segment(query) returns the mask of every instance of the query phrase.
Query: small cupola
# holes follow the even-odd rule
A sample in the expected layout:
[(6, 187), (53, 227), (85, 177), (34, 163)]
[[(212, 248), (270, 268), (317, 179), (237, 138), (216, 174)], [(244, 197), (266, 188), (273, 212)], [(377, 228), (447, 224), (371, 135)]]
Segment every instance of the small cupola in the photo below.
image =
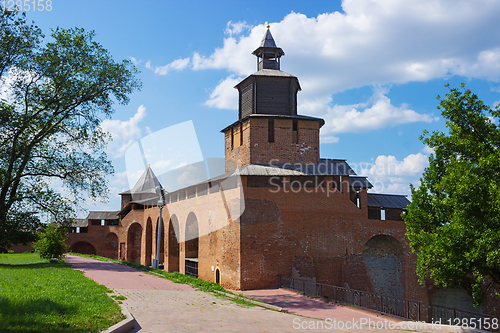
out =
[(279, 47), (277, 47), (269, 28), (271, 27), (266, 23), (267, 29), (266, 33), (263, 38), (260, 45), (252, 54), (257, 57), (257, 70), (267, 69), (280, 70), (280, 58), (285, 54), (283, 50)]

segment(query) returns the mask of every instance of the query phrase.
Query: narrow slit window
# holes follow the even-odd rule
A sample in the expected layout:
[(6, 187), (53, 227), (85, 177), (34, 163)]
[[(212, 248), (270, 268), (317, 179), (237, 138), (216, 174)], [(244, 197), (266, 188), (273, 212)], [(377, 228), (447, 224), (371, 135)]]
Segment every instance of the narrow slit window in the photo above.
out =
[(239, 134), (240, 146), (244, 145), (243, 144), (243, 126), (241, 122), (240, 123), (240, 130), (239, 128), (240, 132)]
[(268, 119), (268, 142), (274, 142), (274, 119)]
[(381, 220), (386, 220), (386, 213), (385, 209), (381, 209), (380, 214), (381, 212)]
[(299, 120), (295, 119), (293, 121), (293, 127), (292, 142), (296, 144), (298, 143), (298, 121)]
[(231, 150), (235, 149), (234, 148), (234, 129), (235, 128), (231, 127)]

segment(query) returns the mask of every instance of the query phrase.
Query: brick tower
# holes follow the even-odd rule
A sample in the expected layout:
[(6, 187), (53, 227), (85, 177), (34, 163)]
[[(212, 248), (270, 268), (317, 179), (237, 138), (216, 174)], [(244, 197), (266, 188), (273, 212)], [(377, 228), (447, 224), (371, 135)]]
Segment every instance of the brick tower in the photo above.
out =
[(288, 163), (315, 164), (319, 163), (319, 129), (325, 123), (323, 119), (299, 115), (297, 113), (297, 94), (301, 89), (298, 78), (280, 70), (281, 61), (284, 51), (276, 45), (268, 26), (267, 30), (259, 47), (252, 53), (257, 59), (257, 72), (249, 76), (235, 86), (239, 93), (239, 120), (222, 130), (225, 135), (225, 146), (226, 172), (250, 164), (269, 165), (282, 165)]

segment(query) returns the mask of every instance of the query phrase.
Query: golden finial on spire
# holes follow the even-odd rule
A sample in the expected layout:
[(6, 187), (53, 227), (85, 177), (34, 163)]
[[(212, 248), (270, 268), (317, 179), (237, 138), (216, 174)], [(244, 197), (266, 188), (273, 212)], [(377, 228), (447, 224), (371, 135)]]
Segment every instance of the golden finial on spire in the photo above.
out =
[(267, 22), (266, 20), (265, 25), (267, 28), (268, 29), (270, 29), (270, 25), (268, 24), (268, 20)]

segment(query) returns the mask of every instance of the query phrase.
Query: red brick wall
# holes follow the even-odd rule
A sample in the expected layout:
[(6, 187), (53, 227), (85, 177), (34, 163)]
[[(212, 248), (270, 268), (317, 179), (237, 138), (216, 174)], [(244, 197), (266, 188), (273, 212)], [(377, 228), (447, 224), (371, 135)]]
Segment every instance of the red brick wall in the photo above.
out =
[[(281, 164), (288, 163), (317, 164), (319, 161), (319, 122), (311, 120), (298, 120), (298, 143), (293, 143), (292, 138), (293, 123), (291, 119), (274, 118), (274, 142), (268, 142), (268, 118), (249, 118), (243, 122), (243, 145), (240, 146), (239, 122), (232, 127), (225, 130), (225, 143), (226, 171), (250, 164)], [(231, 145), (231, 135), (233, 135), (233, 145)]]
[(9, 251), (14, 251), (14, 253), (17, 253), (32, 252), (33, 250), (31, 243), (29, 243), (26, 245), (24, 245), (20, 243), (21, 244), (11, 244), (11, 247), (6, 249)]
[[(483, 304), (483, 309), (484, 313), (486, 313), (500, 317), (500, 297), (498, 296), (500, 293), (500, 285), (494, 284), (489, 289), (485, 288), (483, 289), (487, 289), (486, 292), (486, 296), (485, 300)], [(492, 281), (487, 281), (486, 284), (487, 286)]]
[[(290, 277), (297, 257), (312, 258), (310, 268), (314, 270), (314, 279), (319, 282), (369, 291), (374, 291), (373, 281), (363, 258), (364, 247), (371, 238), (378, 235), (387, 235), (394, 238), (401, 246), (401, 284), (405, 298), (428, 302), (432, 299), (432, 290), (418, 284), (416, 273), (416, 255), (411, 252), (405, 235), (406, 229), (403, 221), (368, 220), (366, 191), (360, 191), (360, 209), (351, 201), (347, 186), (343, 186), (343, 191), (324, 193), (320, 190), (314, 193), (293, 193), (289, 190), (272, 193), (269, 188), (246, 187), (248, 177), (243, 177), (245, 212), (239, 220), (229, 219), (227, 207), (240, 196), (237, 188), (224, 192), (224, 197), (218, 192), (180, 201), (169, 205), (163, 211), (164, 230), (169, 231), (171, 215), (178, 220), (180, 237), (178, 267), (172, 267), (166, 259), (166, 270), (179, 269), (184, 272), (185, 245), (184, 238), (187, 218), (190, 213), (195, 213), (200, 231), (198, 254), (200, 278), (215, 282), (215, 269), (219, 268), (221, 272), (221, 285), (236, 289), (251, 289), (277, 286), (278, 276)], [(148, 209), (131, 210), (120, 222), (120, 226), (89, 225), (89, 232), (85, 234), (70, 234), (68, 238), (69, 246), (78, 241), (86, 241), (94, 246), (98, 255), (113, 256), (118, 249), (114, 245), (110, 251), (109, 241), (116, 234), (118, 243), (127, 243), (128, 230), (135, 222), (142, 226), (141, 242), (136, 248), (142, 264), (146, 263), (146, 220), (151, 219), (153, 233), (149, 235), (152, 246), (152, 257), (156, 255), (156, 230), (159, 210), (156, 206)], [(499, 314), (500, 303), (493, 293), (500, 289), (494, 286), (483, 306), (486, 313)], [(172, 241), (166, 233), (164, 237), (165, 257), (169, 258), (169, 247)]]
[(317, 281), (341, 286), (347, 283), (351, 288), (375, 291), (362, 256), (365, 244), (372, 237), (378, 235), (390, 235), (400, 242), (403, 249), (401, 282), (405, 290), (405, 297), (427, 301), (426, 289), (419, 286), (414, 272), (415, 266), (407, 262), (415, 260), (405, 237), (406, 228), (403, 222), (393, 221), (367, 220), (366, 191), (360, 193), (361, 209), (349, 200), (349, 193), (334, 192), (328, 196), (320, 191), (316, 193), (271, 193), (268, 188), (245, 188), (246, 209), (241, 221), (242, 289), (250, 289), (276, 286), (278, 274), (287, 277), (291, 277), (293, 256), (308, 255), (313, 258)]
[[(396, 238), (404, 248), (402, 283), (405, 287), (405, 297), (427, 301), (426, 292), (416, 283), (414, 257), (407, 245), (404, 222), (395, 221), (367, 220), (366, 191), (360, 191), (360, 209), (349, 198), (348, 186), (343, 186), (344, 193), (335, 190), (327, 194), (320, 190), (316, 193), (298, 193), (286, 192), (271, 193), (269, 188), (246, 188), (246, 177), (242, 177), (245, 200), (245, 212), (239, 220), (234, 221), (228, 218), (227, 210), (224, 205), (238, 199), (239, 189), (224, 191), (224, 197), (220, 192), (204, 195), (170, 204), (163, 211), (164, 230), (170, 230), (170, 215), (178, 221), (180, 237), (178, 266), (173, 268), (184, 272), (185, 245), (184, 236), (187, 218), (190, 213), (194, 213), (199, 224), (200, 232), (198, 255), (199, 259), (199, 276), (206, 280), (215, 281), (215, 273), (212, 267), (221, 269), (221, 285), (238, 289), (248, 289), (275, 286), (277, 282), (277, 275), (291, 276), (294, 257), (306, 255), (312, 257), (316, 281), (342, 286), (346, 281), (351, 288), (373, 291), (373, 286), (362, 259), (363, 249), (367, 241), (375, 235), (385, 234)], [(89, 234), (71, 234), (71, 238), (88, 241), (96, 247), (97, 254), (109, 255), (109, 245), (102, 241), (113, 231), (118, 237), (118, 244), (123, 242), (130, 246), (127, 240), (130, 227), (136, 222), (142, 226), (141, 242), (135, 246), (134, 252), (140, 253), (140, 262), (146, 264), (146, 243), (149, 237), (152, 247), (152, 256), (156, 255), (156, 230), (159, 210), (156, 206), (148, 209), (131, 210), (121, 221), (121, 226), (89, 226)], [(167, 233), (164, 237), (165, 255), (168, 259), (172, 240)], [(146, 236), (146, 222), (151, 219), (153, 233)], [(166, 260), (166, 270), (172, 270), (172, 265)], [(131, 249), (127, 248), (127, 261)]]
[(115, 234), (119, 237), (122, 231), (121, 227), (118, 225), (112, 226), (104, 225), (106, 226), (88, 224), (88, 233), (69, 233), (66, 241), (69, 251), (79, 252), (82, 248), (81, 246), (75, 247), (75, 243), (83, 241), (89, 243), (95, 250), (97, 255), (113, 258), (118, 256), (117, 252), (118, 250), (116, 247), (116, 255), (114, 252), (114, 246), (110, 244), (112, 237), (111, 233)]
[[(224, 134), (225, 136), (225, 161), (226, 171), (234, 170), (235, 168), (250, 164), (250, 120), (248, 119), (241, 124), (237, 124), (232, 127), (232, 132), (230, 127)], [(240, 136), (240, 127), (242, 127), (243, 136)], [(233, 143), (231, 143), (231, 135), (233, 135)], [(241, 138), (243, 143), (240, 145)]]
[[(199, 231), (198, 265), (199, 277), (208, 281), (215, 281), (215, 268), (219, 267), (221, 274), (221, 285), (231, 287), (240, 286), (240, 249), (239, 245), (240, 235), (240, 225), (238, 221), (234, 221), (228, 217), (227, 206), (231, 206), (233, 201), (239, 201), (239, 189), (225, 190), (223, 197), (220, 192), (210, 193), (189, 199), (168, 204), (165, 210), (165, 221), (169, 222), (171, 216), (178, 221), (180, 228), (179, 245), (179, 271), (185, 274), (185, 261), (187, 249), (185, 240), (186, 224), (189, 214), (193, 213), (197, 220)], [(166, 250), (172, 241), (169, 237), (166, 242)]]

